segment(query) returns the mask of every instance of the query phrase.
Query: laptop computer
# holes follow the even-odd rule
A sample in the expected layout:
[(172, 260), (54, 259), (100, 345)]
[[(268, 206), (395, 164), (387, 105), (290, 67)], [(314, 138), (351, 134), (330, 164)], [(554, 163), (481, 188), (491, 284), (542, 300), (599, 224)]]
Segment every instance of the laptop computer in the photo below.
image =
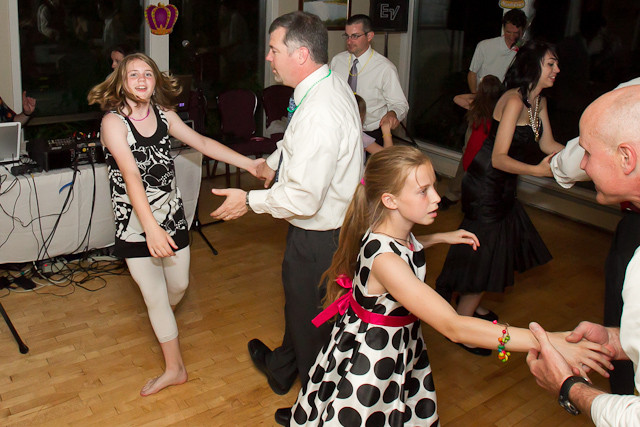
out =
[(0, 123), (0, 164), (7, 164), (19, 162), (20, 156), (21, 128), (21, 122), (7, 122), (5, 123)]

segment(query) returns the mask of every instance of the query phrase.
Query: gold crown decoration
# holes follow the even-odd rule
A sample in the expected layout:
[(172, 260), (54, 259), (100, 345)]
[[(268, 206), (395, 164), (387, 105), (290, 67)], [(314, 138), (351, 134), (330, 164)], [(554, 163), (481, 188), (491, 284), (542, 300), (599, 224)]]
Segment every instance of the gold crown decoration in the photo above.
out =
[(148, 6), (145, 10), (145, 18), (152, 34), (159, 35), (165, 35), (171, 33), (178, 17), (178, 10), (176, 6), (170, 4), (165, 6), (163, 3), (158, 3), (158, 6), (152, 5)]
[(507, 9), (521, 9), (525, 7), (526, 1), (524, 0), (500, 0), (499, 5), (501, 7)]

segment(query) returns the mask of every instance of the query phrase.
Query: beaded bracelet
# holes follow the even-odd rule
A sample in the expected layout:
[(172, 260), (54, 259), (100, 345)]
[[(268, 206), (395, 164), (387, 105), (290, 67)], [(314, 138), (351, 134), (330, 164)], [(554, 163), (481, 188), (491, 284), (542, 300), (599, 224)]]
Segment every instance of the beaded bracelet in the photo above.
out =
[[(498, 359), (505, 363), (507, 362), (511, 352), (505, 351), (505, 346), (510, 339), (510, 336), (508, 332), (508, 322), (502, 331), (502, 336), (498, 338), (498, 347), (497, 345), (498, 353)], [(493, 324), (498, 324), (497, 320), (493, 320)]]

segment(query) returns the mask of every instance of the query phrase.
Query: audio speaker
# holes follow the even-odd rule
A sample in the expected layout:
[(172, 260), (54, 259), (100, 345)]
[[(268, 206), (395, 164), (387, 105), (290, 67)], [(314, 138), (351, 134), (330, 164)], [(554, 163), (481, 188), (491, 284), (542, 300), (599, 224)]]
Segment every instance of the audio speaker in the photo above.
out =
[(374, 31), (389, 32), (407, 32), (408, 28), (408, 0), (371, 0), (370, 5), (370, 11), (369, 15), (372, 21)]

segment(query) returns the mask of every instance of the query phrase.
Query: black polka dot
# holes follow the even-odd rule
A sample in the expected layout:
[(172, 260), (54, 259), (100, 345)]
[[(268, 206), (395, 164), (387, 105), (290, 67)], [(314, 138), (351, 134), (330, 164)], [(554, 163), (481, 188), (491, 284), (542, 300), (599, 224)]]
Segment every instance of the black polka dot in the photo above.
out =
[(316, 365), (313, 375), (311, 377), (311, 381), (316, 384), (320, 383), (325, 375), (325, 371), (323, 367), (319, 365)]
[(370, 271), (371, 270), (367, 267), (362, 267), (359, 271), (360, 282), (363, 284), (367, 284)]
[(332, 395), (336, 387), (335, 383), (330, 381), (324, 381), (320, 386), (318, 390), (318, 397), (321, 401), (325, 401), (329, 399)]
[(416, 340), (415, 353), (417, 355), (419, 355), (422, 351), (424, 347), (424, 342), (422, 339), (418, 339)]
[(366, 375), (371, 367), (371, 363), (367, 357), (361, 353), (357, 353), (352, 360), (353, 364), (351, 369), (351, 373), (358, 375)]
[(410, 333), (408, 329), (407, 328), (403, 328), (403, 338), (405, 349), (408, 345), (410, 340)]
[(408, 367), (411, 363), (413, 359), (413, 353), (412, 349), (408, 349), (407, 351), (406, 360), (406, 364)]
[(374, 372), (377, 378), (382, 380), (386, 380), (390, 378), (393, 373), (395, 365), (395, 361), (389, 357), (385, 357), (376, 362), (374, 366)]
[(327, 373), (332, 372), (335, 368), (337, 363), (335, 358), (332, 353), (328, 357), (328, 364), (326, 370)]
[(402, 374), (404, 370), (404, 366), (403, 358), (401, 357), (399, 357), (396, 362), (396, 364), (394, 372), (398, 374)]
[(317, 391), (315, 391), (311, 393), (307, 396), (307, 402), (308, 402), (310, 406), (314, 406), (314, 403), (317, 395)]
[(358, 400), (363, 406), (367, 407), (371, 407), (375, 405), (379, 401), (381, 393), (379, 389), (375, 386), (370, 384), (363, 384), (358, 388), (356, 393)]
[(423, 398), (417, 402), (415, 408), (415, 412), (416, 416), (422, 419), (426, 419), (434, 415), (436, 410), (436, 406), (435, 402), (431, 399), (427, 398)]
[(433, 421), (429, 427), (439, 427), (440, 425), (439, 418), (436, 418), (434, 422)]
[(387, 310), (385, 305), (379, 303), (375, 305), (371, 311), (374, 313), (379, 314), (385, 314)]
[(338, 415), (338, 420), (342, 426), (358, 426), (362, 424), (362, 419), (359, 413), (355, 409), (348, 407), (346, 407), (339, 410)]
[(313, 406), (310, 414), (308, 420), (309, 422), (316, 420), (318, 417), (319, 413), (316, 407), (314, 406)]
[(378, 411), (371, 414), (370, 414), (365, 423), (365, 427), (379, 427), (384, 425), (386, 420), (385, 414), (382, 412)]
[(415, 365), (414, 364), (414, 369), (424, 369), (429, 366), (429, 358), (426, 349), (421, 352), (419, 357)]
[(401, 252), (396, 243), (396, 242), (393, 241), (389, 243), (389, 245), (393, 252), (399, 256), (401, 256)]
[(335, 410), (332, 403), (330, 403), (327, 408), (327, 412), (326, 410), (327, 415), (326, 420), (327, 422), (332, 420), (334, 418), (335, 414)]
[(412, 416), (412, 412), (410, 407), (409, 406), (405, 406), (405, 410), (403, 414), (403, 422), (406, 423), (410, 420)]
[(389, 425), (394, 427), (397, 426), (399, 427), (404, 425), (403, 417), (403, 413), (401, 411), (397, 410), (393, 410), (389, 416)]
[(380, 248), (382, 243), (378, 240), (370, 240), (365, 246), (362, 251), (363, 254), (365, 258), (369, 258), (375, 254)]
[(365, 335), (365, 341), (369, 347), (375, 350), (380, 350), (384, 349), (387, 345), (389, 340), (389, 334), (385, 329), (377, 327), (373, 327), (367, 331)]
[(337, 398), (340, 399), (346, 399), (350, 397), (353, 393), (353, 386), (349, 380), (344, 377), (339, 381), (338, 386), (338, 391)]
[(399, 398), (400, 391), (400, 387), (397, 382), (393, 381), (391, 381), (388, 385), (383, 395), (383, 402), (388, 404), (389, 403), (394, 401)]
[(433, 379), (432, 373), (430, 373), (424, 378), (423, 383), (423, 385), (426, 390), (431, 392), (435, 392), (435, 387)]
[(413, 377), (412, 376), (406, 384), (406, 388), (408, 392), (409, 397), (412, 397), (416, 395), (420, 389), (420, 382), (417, 378)]
[(425, 266), (426, 262), (425, 252), (421, 250), (422, 251), (417, 251), (413, 253), (413, 255), (412, 260), (414, 265), (419, 268)]
[[(411, 332), (411, 337), (413, 340), (417, 340), (418, 338), (419, 333), (421, 329), (420, 328), (420, 324), (417, 322), (416, 322), (410, 326)], [(417, 350), (416, 353), (418, 353)]]
[(308, 418), (306, 412), (302, 409), (300, 405), (298, 405), (295, 410), (293, 417), (297, 424), (304, 424), (306, 423)]
[(342, 352), (346, 352), (352, 347), (356, 337), (355, 336), (354, 334), (348, 332), (344, 332), (346, 333), (343, 333), (337, 345), (338, 350)]
[(394, 349), (399, 351), (400, 349), (400, 344), (402, 337), (402, 329), (399, 329), (394, 335), (392, 339), (392, 344)]
[(339, 364), (337, 372), (339, 376), (340, 374), (340, 377), (344, 377), (346, 374), (346, 369), (350, 362), (350, 360), (349, 359), (345, 359)]

